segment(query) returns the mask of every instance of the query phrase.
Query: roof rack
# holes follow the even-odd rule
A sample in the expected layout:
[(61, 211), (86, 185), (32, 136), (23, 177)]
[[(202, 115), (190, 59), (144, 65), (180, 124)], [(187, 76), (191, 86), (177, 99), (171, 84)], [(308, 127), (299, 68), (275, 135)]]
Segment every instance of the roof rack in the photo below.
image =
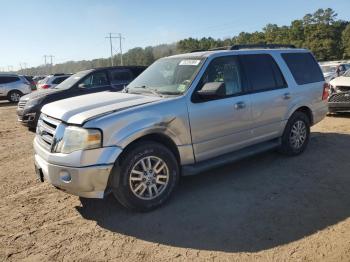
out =
[(296, 47), (295, 45), (279, 44), (238, 44), (240, 45), (235, 45), (229, 46), (219, 47), (208, 49), (198, 49), (190, 51), (191, 53), (196, 52), (210, 51), (229, 50), (251, 49), (275, 49), (280, 48), (291, 49), (295, 49)]
[(230, 47), (230, 50), (250, 49), (268, 49), (285, 48), (289, 48), (293, 49), (297, 47), (295, 45), (277, 44), (243, 44), (241, 45), (234, 45)]

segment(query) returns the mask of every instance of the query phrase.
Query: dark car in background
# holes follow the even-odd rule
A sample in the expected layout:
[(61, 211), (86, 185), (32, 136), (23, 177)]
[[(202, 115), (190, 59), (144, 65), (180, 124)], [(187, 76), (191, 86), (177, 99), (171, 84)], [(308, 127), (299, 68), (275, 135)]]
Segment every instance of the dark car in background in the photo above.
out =
[(85, 70), (72, 75), (60, 84), (52, 88), (45, 90), (40, 90), (22, 97), (18, 103), (17, 112), (19, 122), (31, 129), (35, 129), (37, 124), (41, 109), (46, 104), (63, 99), (81, 95), (105, 91), (120, 91), (147, 68), (143, 66), (120, 66), (118, 67), (110, 67)]

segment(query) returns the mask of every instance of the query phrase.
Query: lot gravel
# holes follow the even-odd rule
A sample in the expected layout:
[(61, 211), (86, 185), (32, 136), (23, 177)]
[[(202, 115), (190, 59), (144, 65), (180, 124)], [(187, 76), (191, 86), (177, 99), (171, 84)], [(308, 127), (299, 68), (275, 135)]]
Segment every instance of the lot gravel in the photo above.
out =
[(86, 200), (60, 192), (46, 183), (39, 183), (34, 173), (32, 143), (34, 135), (16, 122), (15, 106), (0, 102), (0, 261), (15, 261), (19, 260), (36, 261), (69, 261), (73, 260), (96, 261), (114, 260), (131, 261), (204, 261), (250, 261), (255, 260), (284, 261), (288, 260), (305, 261), (350, 261), (350, 115), (330, 116), (312, 128), (312, 138), (306, 152), (298, 157), (289, 158), (274, 152), (269, 152), (192, 177), (183, 178), (173, 197), (165, 206), (150, 213), (134, 213), (123, 209), (111, 195), (103, 200)]

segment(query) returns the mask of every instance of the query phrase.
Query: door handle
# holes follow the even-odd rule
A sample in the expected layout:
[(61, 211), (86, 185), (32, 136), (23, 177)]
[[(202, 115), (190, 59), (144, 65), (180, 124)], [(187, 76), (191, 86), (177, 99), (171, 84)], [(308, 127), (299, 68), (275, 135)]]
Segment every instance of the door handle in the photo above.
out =
[(284, 93), (283, 95), (283, 99), (287, 100), (291, 98), (291, 94), (288, 92), (289, 93)]
[(239, 109), (244, 109), (246, 106), (245, 102), (241, 101), (239, 102), (237, 102), (234, 106), (234, 108), (238, 110)]

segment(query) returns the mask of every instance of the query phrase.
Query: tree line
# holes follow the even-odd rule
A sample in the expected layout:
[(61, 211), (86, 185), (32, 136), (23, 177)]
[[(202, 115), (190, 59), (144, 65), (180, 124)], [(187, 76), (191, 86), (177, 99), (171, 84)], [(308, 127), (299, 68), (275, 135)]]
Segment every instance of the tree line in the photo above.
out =
[[(211, 37), (204, 37), (200, 39), (192, 38), (184, 39), (172, 44), (164, 44), (156, 46), (151, 46), (144, 48), (138, 47), (131, 49), (123, 55), (123, 59), (124, 65), (149, 65), (161, 57), (198, 50), (205, 50), (214, 48), (239, 44), (292, 44), (300, 48), (306, 48), (312, 51), (319, 61), (324, 61), (346, 59), (350, 59), (350, 22), (338, 19), (334, 10), (329, 8), (325, 9), (319, 9), (312, 14), (307, 14), (301, 19), (292, 21), (290, 25), (286, 26), (279, 26), (275, 24), (268, 24), (260, 31), (250, 33), (246, 32), (242, 32), (231, 38), (219, 39), (215, 39)], [(101, 67), (110, 66), (110, 58), (101, 58), (88, 61), (71, 61), (64, 63), (55, 65), (49, 68), (42, 66), (28, 69), (24, 72), (18, 72), (32, 75), (44, 74), (51, 73), (72, 73), (87, 69)], [(120, 65), (120, 54), (113, 57), (115, 65)]]

